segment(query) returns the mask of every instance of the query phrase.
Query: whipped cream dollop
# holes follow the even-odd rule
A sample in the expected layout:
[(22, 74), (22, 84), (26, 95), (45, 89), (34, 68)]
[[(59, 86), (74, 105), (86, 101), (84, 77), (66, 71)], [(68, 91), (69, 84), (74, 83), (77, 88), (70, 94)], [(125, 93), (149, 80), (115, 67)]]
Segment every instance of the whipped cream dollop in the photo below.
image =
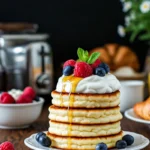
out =
[[(94, 94), (99, 93), (97, 94), (111, 93), (116, 91), (120, 89), (121, 85), (117, 78), (113, 75), (114, 74), (109, 73), (104, 76), (105, 77), (99, 77), (101, 76), (94, 75), (84, 78), (80, 81), (79, 82), (76, 87), (75, 89), (75, 93), (96, 93)], [(61, 76), (58, 81), (56, 88), (56, 91), (60, 92), (64, 91), (68, 93), (72, 92), (71, 91), (72, 83), (68, 81), (68, 82), (65, 83), (65, 86), (63, 90), (63, 77), (65, 76)]]
[(11, 90), (7, 92), (16, 100), (20, 97), (19, 96), (23, 94), (23, 91), (22, 91), (18, 89), (11, 89)]

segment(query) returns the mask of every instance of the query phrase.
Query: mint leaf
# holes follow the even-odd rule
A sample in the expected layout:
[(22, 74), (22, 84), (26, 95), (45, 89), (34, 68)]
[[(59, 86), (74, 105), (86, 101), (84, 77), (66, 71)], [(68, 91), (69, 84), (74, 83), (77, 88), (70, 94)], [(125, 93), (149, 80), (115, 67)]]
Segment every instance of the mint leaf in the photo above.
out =
[(83, 56), (83, 61), (87, 62), (87, 61), (89, 57), (88, 51), (84, 51)]
[(81, 60), (82, 62), (84, 50), (82, 48), (78, 48), (77, 53), (79, 60)]
[(85, 52), (84, 50), (84, 55), (87, 56), (89, 56), (87, 49)]
[(78, 48), (77, 53), (78, 56), (80, 61), (86, 62), (88, 60), (89, 56), (88, 51), (84, 51), (82, 48)]
[(93, 53), (92, 53), (87, 61), (88, 64), (92, 64), (97, 60), (100, 55), (100, 53), (99, 52), (95, 52)]

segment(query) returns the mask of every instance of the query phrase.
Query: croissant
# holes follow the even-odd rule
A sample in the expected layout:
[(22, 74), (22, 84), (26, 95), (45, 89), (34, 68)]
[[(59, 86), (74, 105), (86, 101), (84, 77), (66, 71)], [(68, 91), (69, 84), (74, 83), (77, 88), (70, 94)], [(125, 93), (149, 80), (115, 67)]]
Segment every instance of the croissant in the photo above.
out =
[(150, 96), (146, 101), (137, 103), (134, 105), (133, 109), (136, 115), (142, 118), (142, 119), (149, 120), (150, 120)]
[(107, 63), (110, 67), (111, 70), (114, 71), (119, 68), (124, 66), (128, 66), (132, 68), (136, 71), (139, 70), (139, 61), (137, 56), (129, 47), (125, 46), (124, 46), (117, 44), (113, 43), (115, 44), (107, 44), (102, 47), (98, 47), (93, 49), (89, 51), (90, 54), (94, 52), (99, 52), (101, 53), (100, 57), (99, 57), (101, 61)]

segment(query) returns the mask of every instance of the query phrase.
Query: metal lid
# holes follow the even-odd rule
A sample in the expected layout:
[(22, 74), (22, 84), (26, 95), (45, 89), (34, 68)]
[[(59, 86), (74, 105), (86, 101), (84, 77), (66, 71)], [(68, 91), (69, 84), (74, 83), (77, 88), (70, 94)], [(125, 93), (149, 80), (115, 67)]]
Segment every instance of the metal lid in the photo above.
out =
[(21, 32), (28, 33), (36, 33), (37, 29), (38, 29), (38, 25), (33, 23), (21, 22), (0, 22), (0, 31), (4, 33), (23, 33)]

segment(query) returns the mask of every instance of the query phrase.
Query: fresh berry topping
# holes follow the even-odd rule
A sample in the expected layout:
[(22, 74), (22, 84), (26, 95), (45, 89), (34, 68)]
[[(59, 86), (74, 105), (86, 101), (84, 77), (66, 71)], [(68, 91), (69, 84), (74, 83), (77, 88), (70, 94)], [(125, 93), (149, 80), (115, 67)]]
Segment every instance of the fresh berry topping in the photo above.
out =
[(116, 143), (116, 148), (119, 149), (123, 149), (127, 147), (127, 145), (126, 141), (122, 140), (118, 140)]
[(100, 65), (101, 61), (100, 63), (100, 59), (98, 59), (92, 64), (91, 63), (91, 67), (94, 69), (99, 66), (97, 65)]
[(45, 135), (41, 135), (39, 138), (38, 142), (42, 145), (48, 147), (51, 145), (51, 141), (50, 138)]
[(1, 145), (0, 143), (0, 150), (15, 150), (14, 147), (14, 146), (11, 142), (7, 141), (5, 143), (4, 141)]
[(66, 66), (63, 70), (63, 75), (68, 76), (74, 73), (73, 72), (74, 67), (70, 66)]
[(32, 103), (33, 100), (30, 96), (22, 94), (23, 95), (20, 95), (18, 99), (17, 98), (16, 103)]
[(33, 99), (38, 102), (39, 100), (40, 102), (40, 97), (37, 96)]
[(43, 132), (38, 132), (40, 133), (37, 133), (35, 138), (38, 142), (40, 137), (40, 136), (45, 135), (47, 135)]
[(95, 150), (107, 150), (108, 149), (106, 144), (104, 143), (99, 143), (98, 145), (97, 143)]
[(134, 137), (128, 134), (126, 135), (124, 135), (122, 139), (122, 140), (126, 141), (126, 142), (128, 146), (133, 144), (134, 142)]
[(92, 75), (93, 71), (92, 67), (88, 64), (84, 62), (78, 62), (75, 64), (74, 75), (74, 76), (79, 77), (83, 77), (84, 78), (89, 76)]
[(95, 74), (102, 77), (105, 76), (106, 73), (105, 69), (101, 67), (97, 67), (95, 70)]
[(74, 67), (76, 63), (76, 61), (72, 59), (71, 59), (67, 61), (66, 61), (63, 66), (64, 69), (66, 66), (70, 66)]
[(23, 92), (23, 94), (29, 96), (33, 99), (35, 98), (36, 94), (36, 93), (32, 87), (26, 87)]
[(8, 104), (15, 103), (15, 101), (13, 97), (8, 93), (7, 92), (3, 92), (0, 96), (0, 103)]
[(98, 67), (101, 67), (105, 69), (105, 70), (107, 74), (110, 70), (109, 66), (105, 63), (101, 63)]

